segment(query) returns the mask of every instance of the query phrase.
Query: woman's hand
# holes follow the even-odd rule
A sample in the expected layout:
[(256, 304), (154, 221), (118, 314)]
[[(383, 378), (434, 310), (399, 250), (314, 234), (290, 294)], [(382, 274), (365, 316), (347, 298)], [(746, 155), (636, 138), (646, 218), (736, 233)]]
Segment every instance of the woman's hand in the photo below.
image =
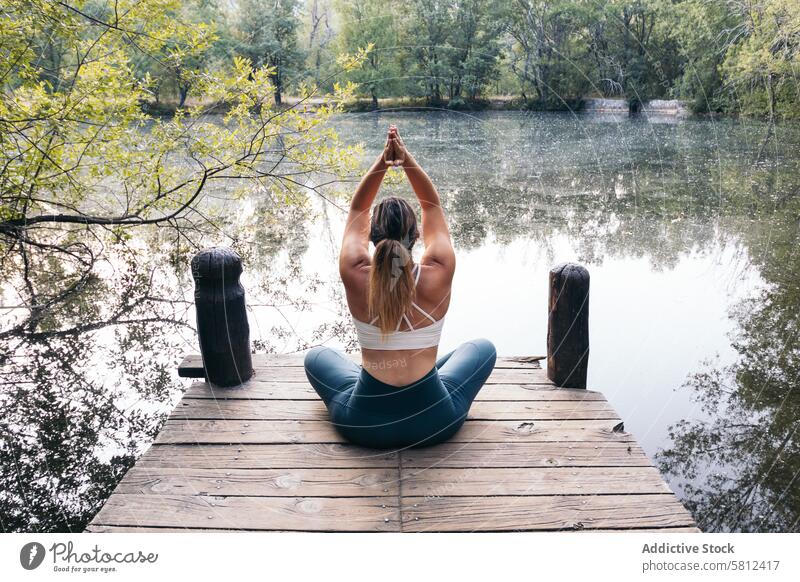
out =
[(397, 166), (400, 166), (406, 162), (407, 155), (408, 153), (397, 128), (395, 125), (390, 125), (390, 134), (393, 139), (395, 155), (394, 158)]
[(391, 126), (387, 133), (387, 137), (385, 145), (382, 156), (384, 163), (388, 166), (394, 166), (394, 143), (393, 145)]
[(387, 140), (383, 154), (383, 158), (386, 165), (393, 167), (399, 167), (405, 162), (406, 156), (406, 151), (405, 146), (400, 137), (396, 126), (392, 124), (389, 128), (387, 135)]

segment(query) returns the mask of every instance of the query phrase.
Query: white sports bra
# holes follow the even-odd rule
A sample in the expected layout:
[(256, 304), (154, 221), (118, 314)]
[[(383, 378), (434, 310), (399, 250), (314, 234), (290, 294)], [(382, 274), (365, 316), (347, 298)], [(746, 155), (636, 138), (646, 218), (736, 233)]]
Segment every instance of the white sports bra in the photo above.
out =
[[(413, 301), (411, 306), (431, 320), (432, 324), (424, 327), (414, 329), (407, 315), (404, 313), (394, 332), (384, 335), (378, 326), (373, 325), (378, 318), (374, 318), (369, 324), (352, 317), (357, 331), (358, 341), (362, 348), (378, 350), (392, 350), (417, 349), (438, 346), (444, 322), (444, 317), (437, 321)], [(415, 264), (415, 287), (418, 282), (421, 270), (418, 264)], [(399, 331), (404, 320), (410, 329), (406, 331)]]

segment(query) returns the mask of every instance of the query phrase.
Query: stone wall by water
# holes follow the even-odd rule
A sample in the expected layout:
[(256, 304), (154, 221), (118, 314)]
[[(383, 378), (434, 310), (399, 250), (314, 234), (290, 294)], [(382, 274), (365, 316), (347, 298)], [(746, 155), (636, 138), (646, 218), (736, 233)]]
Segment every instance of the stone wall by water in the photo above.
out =
[(672, 114), (677, 115), (688, 115), (689, 111), (684, 102), (677, 100), (653, 100), (644, 103), (642, 107), (642, 113)]
[[(585, 112), (596, 112), (629, 113), (629, 104), (627, 99), (590, 98), (584, 100), (583, 104)], [(677, 100), (652, 100), (642, 104), (641, 113), (652, 113), (664, 115), (688, 115), (689, 111), (684, 102)]]
[(627, 113), (629, 109), (627, 100), (623, 99), (616, 99), (592, 98), (583, 101), (584, 110), (588, 112), (604, 112)]

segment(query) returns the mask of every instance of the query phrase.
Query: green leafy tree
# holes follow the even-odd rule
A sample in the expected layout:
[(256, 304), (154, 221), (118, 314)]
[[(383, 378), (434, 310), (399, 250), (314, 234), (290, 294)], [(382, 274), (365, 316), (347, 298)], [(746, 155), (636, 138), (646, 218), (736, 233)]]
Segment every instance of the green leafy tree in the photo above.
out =
[(674, 5), (675, 9), (669, 21), (684, 65), (683, 73), (676, 79), (672, 89), (675, 97), (688, 100), (692, 109), (697, 112), (719, 111), (724, 108), (724, 99), (721, 91), (723, 84), (721, 65), (725, 57), (725, 46), (729, 41), (726, 31), (733, 31), (736, 27), (736, 17), (723, 3), (709, 2), (702, 0), (685, 0)]
[(463, 95), (470, 101), (475, 101), (489, 84), (497, 78), (500, 49), (499, 37), (504, 26), (499, 2), (483, 0), (459, 0), (453, 2), (453, 25), (449, 43), (452, 48), (448, 55), (450, 73), (449, 98), (451, 102), (460, 100)]
[(735, 91), (742, 108), (749, 112), (767, 113), (770, 119), (774, 118), (779, 109), (786, 115), (800, 115), (798, 73), (800, 66), (800, 4), (792, 0), (763, 0), (759, 2), (736, 1), (731, 3), (739, 18), (737, 41), (731, 44), (722, 67), (726, 83)]
[(399, 63), (398, 31), (395, 24), (401, 17), (396, 5), (378, 0), (337, 0), (335, 6), (341, 21), (337, 45), (338, 51), (348, 53), (370, 47), (364, 66), (350, 73), (349, 78), (358, 85), (360, 93), (370, 96), (373, 108), (377, 109), (379, 105), (378, 99), (396, 93), (400, 86), (398, 77), (401, 73)]
[[(537, 106), (547, 108), (553, 107), (561, 108), (566, 101), (581, 97), (593, 80), (586, 64), (586, 57), (590, 44), (586, 37), (585, 23), (593, 18), (593, 13), (573, 2), (547, 2), (539, 0), (513, 0), (509, 15), (509, 33), (514, 41), (510, 49), (510, 67), (521, 81), (523, 98)], [(602, 58), (597, 58), (594, 70), (598, 71), (603, 62)]]
[[(253, 68), (246, 59), (237, 58), (222, 71), (197, 77), (196, 87), (213, 104), (226, 104), (226, 116), (207, 118), (205, 106), (188, 107), (170, 119), (154, 118), (141, 108), (150, 96), (150, 77), (136, 77), (132, 54), (165, 60), (206, 48), (208, 41), (205, 28), (186, 24), (173, 16), (180, 3), (169, 0), (120, 0), (104, 5), (94, 3), (54, 4), (45, 0), (12, 0), (0, 18), (0, 45), (6, 48), (0, 59), (0, 77), (4, 80), (0, 102), (0, 242), (3, 272), (12, 282), (22, 304), (32, 306), (29, 319), (18, 329), (35, 329), (47, 311), (34, 306), (61, 301), (90, 273), (107, 240), (125, 240), (127, 229), (149, 225), (178, 229), (185, 239), (214, 220), (196, 211), (211, 184), (252, 185), (253, 180), (283, 200), (298, 199), (310, 184), (343, 176), (352, 163), (351, 149), (340, 145), (333, 130), (320, 127), (352, 93), (352, 86), (336, 87), (336, 95), (312, 111), (302, 106), (278, 111), (271, 106), (274, 74), (272, 67)], [(74, 275), (61, 278), (50, 296), (39, 296), (31, 283), (15, 279), (15, 273), (30, 274), (58, 258), (74, 263)], [(343, 70), (357, 66), (359, 59), (340, 60)], [(43, 67), (41, 51), (57, 55)]]
[(274, 89), (274, 99), (276, 104), (281, 104), (283, 94), (291, 82), (303, 76), (304, 56), (298, 44), (298, 30), (300, 26), (299, 12), (300, 8), (298, 0), (276, 0), (272, 3), (261, 0), (240, 0), (238, 8), (237, 26), (238, 40), (237, 53), (248, 58), (255, 67), (269, 67), (271, 79)]
[(422, 81), (428, 102), (433, 105), (443, 104), (443, 85), (449, 77), (448, 44), (452, 29), (452, 21), (448, 2), (442, 1), (412, 0), (410, 17), (406, 20), (405, 37), (413, 55), (417, 73)]
[(308, 0), (305, 7), (304, 30), (306, 61), (305, 65), (308, 73), (318, 85), (333, 60), (332, 46), (335, 38), (334, 23), (334, 10), (332, 0)]

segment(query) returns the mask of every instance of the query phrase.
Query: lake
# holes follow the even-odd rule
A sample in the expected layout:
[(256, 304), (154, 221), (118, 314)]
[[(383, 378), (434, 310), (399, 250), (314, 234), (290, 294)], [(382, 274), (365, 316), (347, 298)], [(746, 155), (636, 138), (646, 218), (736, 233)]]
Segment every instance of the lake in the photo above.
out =
[[(749, 121), (513, 112), (393, 111), (339, 115), (332, 122), (345, 142), (365, 144), (363, 168), (382, 148), (388, 123), (397, 124), (407, 146), (438, 187), (455, 242), (457, 267), (440, 353), (478, 336), (492, 339), (500, 355), (545, 355), (546, 349), (548, 271), (559, 262), (576, 261), (587, 267), (591, 275), (589, 388), (603, 392), (705, 531), (797, 531), (800, 517), (800, 396), (797, 391), (800, 368), (800, 126)], [(169, 299), (169, 315), (125, 331), (93, 330), (35, 349), (10, 342), (7, 353), (42, 359), (14, 369), (3, 385), (6, 408), (13, 401), (15, 444), (2, 447), (3, 529), (79, 529), (154, 435), (187, 383), (176, 378), (175, 365), (183, 354), (197, 350), (194, 332), (179, 322), (193, 323), (187, 252), (172, 252), (169, 234), (146, 233), (141, 244), (174, 275), (157, 279), (161, 295)], [(259, 351), (290, 352), (321, 344), (353, 350), (355, 341), (336, 264), (348, 197), (359, 177), (349, 183), (323, 186), (302, 209), (282, 209), (256, 188), (230, 212), (222, 190), (210, 194), (204, 207), (230, 216), (226, 225), (243, 257), (253, 345)], [(82, 313), (102, 310), (101, 291), (111, 295), (124, 271), (124, 255), (99, 272), (96, 293), (78, 299)], [(414, 197), (401, 172), (393, 169), (381, 193)], [(70, 413), (50, 414), (48, 406), (59, 399), (78, 402)], [(141, 266), (126, 276), (142, 277)], [(19, 405), (22, 392), (32, 401)], [(72, 362), (68, 372), (58, 362)]]

